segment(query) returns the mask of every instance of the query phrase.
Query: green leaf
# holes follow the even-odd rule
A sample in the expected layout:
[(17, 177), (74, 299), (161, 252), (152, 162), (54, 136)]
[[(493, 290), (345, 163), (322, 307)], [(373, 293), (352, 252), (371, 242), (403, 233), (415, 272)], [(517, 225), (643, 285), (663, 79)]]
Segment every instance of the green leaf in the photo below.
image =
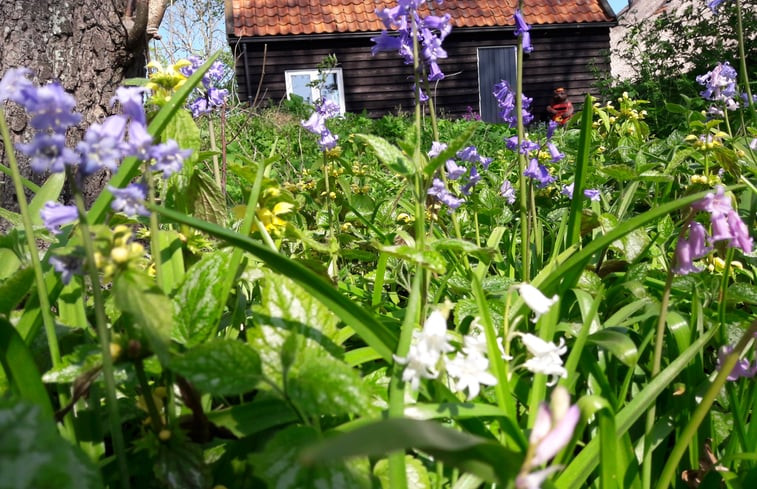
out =
[(727, 299), (732, 302), (752, 304), (757, 304), (757, 287), (751, 284), (740, 282), (729, 285), (727, 292)]
[(12, 275), (0, 284), (0, 314), (9, 315), (12, 310), (16, 307), (27, 294), (34, 283), (34, 269), (30, 267), (26, 267), (18, 270)]
[(155, 211), (176, 222), (196, 228), (244, 250), (259, 258), (272, 270), (289, 278), (305, 289), (309, 296), (320, 302), (333, 312), (350, 327), (372, 348), (388, 361), (392, 361), (392, 355), (397, 343), (397, 334), (377, 319), (373, 314), (339, 293), (330, 283), (301, 264), (273, 251), (248, 237), (213, 224), (198, 220), (174, 211), (160, 207), (154, 207)]
[(171, 301), (152, 282), (151, 278), (140, 272), (128, 270), (119, 274), (113, 282), (113, 294), (117, 307), (125, 313), (129, 314), (144, 336), (153, 352), (157, 355), (163, 366), (169, 361), (168, 351), (168, 345), (174, 323), (171, 314)]
[[(0, 362), (7, 378), (20, 399), (33, 403), (39, 407), (41, 414), (45, 419), (53, 420), (53, 409), (46, 390), (41, 381), (40, 374), (31, 352), (16, 330), (7, 320), (0, 318)], [(0, 457), (0, 470), (2, 467), (2, 457)], [(3, 430), (0, 430), (0, 439), (2, 439)], [(0, 442), (0, 453), (4, 445)], [(2, 482), (3, 476), (0, 480), (0, 487), (2, 487)], [(0, 473), (6, 474), (1, 469)], [(2, 425), (2, 419), (0, 419), (0, 425)]]
[(652, 170), (648, 170), (643, 172), (638, 175), (638, 180), (656, 183), (672, 182), (675, 178), (671, 175)]
[(0, 489), (94, 489), (103, 487), (98, 470), (86, 456), (76, 447), (70, 444), (60, 436), (51, 415), (44, 414), (39, 405), (26, 402), (12, 403), (2, 399), (0, 406)]
[(65, 181), (65, 173), (52, 173), (47, 179), (40, 189), (31, 200), (28, 208), (33, 226), (41, 226), (43, 223), (40, 212), (46, 202), (51, 201), (56, 201), (60, 195)]
[(238, 340), (224, 339), (218, 338), (194, 347), (181, 356), (172, 359), (170, 366), (175, 371), (186, 378), (202, 392), (214, 395), (236, 395), (245, 393), (253, 390), (260, 379), (261, 373), (261, 366), (259, 354), (248, 345)]
[(406, 176), (412, 175), (414, 166), (412, 162), (401, 150), (384, 139), (378, 136), (366, 134), (355, 134), (356, 139), (362, 141), (369, 146), (375, 152), (378, 159), (390, 169), (401, 175)]
[(610, 352), (623, 363), (630, 368), (634, 367), (638, 359), (638, 349), (630, 336), (630, 330), (623, 328), (606, 328), (588, 336), (588, 342), (598, 346)]
[(361, 426), (351, 431), (331, 437), (307, 449), (302, 455), (303, 462), (309, 465), (356, 456), (380, 456), (395, 451), (416, 448), (437, 458), (452, 466), (471, 473), (489, 481), (496, 482), (505, 486), (515, 478), (522, 464), (523, 454), (513, 451), (493, 441), (442, 426), (436, 422), (415, 420), (400, 418), (390, 418)]
[(438, 252), (430, 250), (418, 250), (414, 247), (403, 245), (399, 245), (385, 246), (376, 244), (376, 246), (380, 251), (388, 254), (406, 261), (411, 264), (420, 265), (434, 273), (444, 274), (446, 270), (446, 261), (442, 255)]
[[(415, 489), (431, 489), (431, 485), (427, 469), (420, 460), (410, 455), (405, 455), (405, 462), (407, 487)], [(379, 480), (382, 489), (390, 489), (389, 472), (389, 464), (387, 459), (382, 459), (375, 464), (373, 473)]]
[(491, 260), (495, 255), (496, 257), (497, 250), (489, 248), (482, 248), (471, 242), (463, 239), (450, 238), (434, 241), (430, 244), (433, 249), (437, 251), (450, 251), (459, 254), (465, 253), (487, 261)]
[(567, 237), (567, 245), (569, 246), (580, 241), (581, 231), (582, 210), (584, 197), (583, 193), (586, 182), (586, 176), (590, 162), (591, 138), (593, 132), (592, 128), (593, 112), (593, 99), (591, 95), (587, 93), (585, 99), (581, 115), (581, 130), (579, 138), (579, 143), (575, 169), (574, 186), (573, 196), (571, 200), (570, 213), (568, 218)]
[(228, 409), (208, 413), (208, 419), (217, 426), (228, 429), (236, 436), (242, 438), (262, 432), (270, 428), (295, 422), (300, 419), (292, 409), (290, 404), (278, 398), (267, 398), (261, 393), (252, 402), (235, 405)]
[(190, 347), (204, 342), (216, 333), (225, 304), (222, 300), (224, 278), (231, 261), (231, 253), (224, 251), (219, 251), (202, 256), (201, 260), (193, 265), (186, 273), (173, 298), (173, 316), (176, 322), (172, 337), (176, 341)]
[(191, 214), (200, 219), (218, 224), (224, 224), (228, 214), (224, 194), (214, 179), (206, 173), (198, 170), (192, 173), (187, 190), (187, 201), (189, 208)]
[(189, 160), (193, 163), (199, 157), (198, 153), (202, 147), (202, 140), (200, 131), (190, 112), (184, 108), (180, 108), (170, 119), (162, 133), (161, 140), (165, 141), (171, 139), (175, 140), (181, 149), (189, 149), (193, 151), (193, 156), (194, 160)]
[(352, 460), (347, 463), (328, 460), (318, 466), (306, 466), (300, 462), (300, 454), (303, 448), (317, 441), (319, 435), (312, 427), (296, 426), (277, 432), (265, 446), (262, 452), (256, 453), (249, 457), (255, 469), (255, 474), (266, 482), (266, 487), (280, 489), (363, 488), (370, 487), (368, 459), (363, 458)]
[(323, 356), (309, 359), (297, 368), (296, 372), (290, 374), (287, 386), (287, 394), (294, 403), (299, 406), (301, 411), (315, 417), (327, 415), (336, 416), (346, 414), (366, 414), (376, 410), (370, 403), (370, 399), (359, 374), (345, 363), (332, 357)]
[(210, 468), (205, 464), (202, 448), (198, 445), (182, 439), (175, 434), (167, 443), (160, 443), (154, 467), (156, 477), (163, 487), (170, 489), (206, 489), (211, 486)]
[(615, 164), (613, 165), (606, 165), (599, 168), (599, 171), (609, 177), (621, 182), (637, 179), (637, 175), (634, 169), (627, 165), (619, 164)]

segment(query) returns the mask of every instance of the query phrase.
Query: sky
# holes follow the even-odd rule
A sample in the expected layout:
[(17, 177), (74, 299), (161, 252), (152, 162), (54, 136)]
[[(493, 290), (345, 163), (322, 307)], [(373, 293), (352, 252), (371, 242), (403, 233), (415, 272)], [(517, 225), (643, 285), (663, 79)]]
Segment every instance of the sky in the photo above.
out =
[(621, 10), (628, 4), (627, 0), (608, 0), (608, 2), (613, 9), (616, 14)]

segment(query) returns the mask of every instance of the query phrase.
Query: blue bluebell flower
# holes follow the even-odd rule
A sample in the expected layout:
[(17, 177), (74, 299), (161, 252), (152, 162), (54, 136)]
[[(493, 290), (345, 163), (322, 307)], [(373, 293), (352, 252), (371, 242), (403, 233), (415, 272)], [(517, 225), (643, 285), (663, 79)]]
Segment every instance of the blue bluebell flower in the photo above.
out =
[(451, 212), (458, 208), (465, 200), (456, 197), (451, 193), (449, 191), (443, 181), (439, 178), (433, 178), (432, 185), (427, 192), (427, 194), (434, 197), (448, 207)]
[(0, 103), (9, 100), (20, 104), (23, 100), (22, 92), (24, 89), (33, 88), (33, 84), (29, 77), (32, 73), (29, 69), (21, 67), (16, 68), (10, 68), (0, 79)]
[(68, 284), (74, 275), (78, 275), (82, 274), (82, 262), (79, 257), (72, 255), (51, 255), (48, 261), (55, 271), (61, 274), (61, 280), (63, 284)]
[(524, 171), (524, 176), (531, 178), (537, 181), (537, 188), (543, 188), (554, 182), (555, 178), (550, 173), (548, 168), (538, 162), (538, 158), (532, 158), (529, 162), (529, 164)]
[(65, 136), (60, 133), (36, 133), (31, 141), (26, 144), (20, 143), (15, 146), (20, 152), (30, 157), (30, 166), (33, 171), (37, 173), (43, 173), (47, 171), (54, 173), (64, 172), (66, 166), (75, 165), (79, 159), (76, 153), (65, 146)]
[(116, 212), (120, 212), (128, 216), (133, 217), (139, 215), (144, 216), (148, 216), (149, 212), (144, 206), (147, 193), (147, 189), (144, 184), (133, 183), (124, 188), (117, 188), (110, 186), (107, 187), (114, 197), (110, 207)]
[(61, 231), (61, 227), (71, 223), (78, 219), (78, 212), (76, 207), (65, 205), (52, 201), (47, 201), (40, 211), (40, 216), (42, 219), (44, 226), (53, 234), (59, 234)]
[(516, 9), (514, 14), (514, 18), (516, 26), (514, 33), (515, 36), (522, 36), (522, 41), (523, 51), (526, 53), (531, 53), (533, 49), (530, 38), (530, 32), (531, 27), (526, 23), (524, 18), (520, 10)]
[(163, 178), (167, 178), (182, 169), (184, 161), (191, 155), (192, 150), (181, 150), (175, 140), (169, 140), (164, 143), (152, 147), (150, 151), (150, 155), (153, 160), (153, 163), (150, 168), (153, 171), (159, 171), (163, 173)]
[[(515, 113), (516, 108), (515, 99), (515, 91), (512, 90), (509, 84), (506, 80), (502, 80), (501, 82), (495, 85), (493, 93), (500, 109), (500, 117), (512, 127), (517, 127), (517, 116)], [(527, 112), (533, 99), (522, 95), (522, 117), (524, 125), (528, 125), (533, 119), (533, 115)]]
[(500, 195), (505, 198), (508, 204), (513, 204), (516, 199), (515, 190), (509, 180), (504, 180), (500, 188)]
[(107, 118), (101, 123), (93, 123), (87, 130), (82, 140), (77, 144), (76, 149), (79, 156), (79, 167), (82, 174), (89, 175), (103, 168), (114, 171), (130, 148), (124, 140), (126, 130), (127, 118), (121, 115), (114, 115)]

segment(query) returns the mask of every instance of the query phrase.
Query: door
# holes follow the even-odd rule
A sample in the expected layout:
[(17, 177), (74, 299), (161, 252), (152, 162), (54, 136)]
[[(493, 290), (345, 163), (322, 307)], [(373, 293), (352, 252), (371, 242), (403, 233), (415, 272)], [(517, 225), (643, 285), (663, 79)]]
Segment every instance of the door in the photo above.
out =
[(477, 48), (478, 62), (479, 104), (479, 112), (483, 121), (490, 122), (502, 122), (499, 116), (499, 109), (495, 98), (492, 93), (495, 85), (506, 79), (514, 90), (516, 78), (516, 46), (503, 46), (501, 47), (483, 47)]

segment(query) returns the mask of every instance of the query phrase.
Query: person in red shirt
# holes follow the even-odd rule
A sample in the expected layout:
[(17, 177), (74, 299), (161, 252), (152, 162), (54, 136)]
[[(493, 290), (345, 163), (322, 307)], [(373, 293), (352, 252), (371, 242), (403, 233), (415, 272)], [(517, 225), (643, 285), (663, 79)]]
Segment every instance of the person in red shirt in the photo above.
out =
[(565, 125), (572, 116), (574, 111), (572, 103), (570, 101), (564, 88), (560, 87), (555, 89), (551, 104), (547, 107), (547, 111), (552, 115), (551, 119), (561, 125)]

